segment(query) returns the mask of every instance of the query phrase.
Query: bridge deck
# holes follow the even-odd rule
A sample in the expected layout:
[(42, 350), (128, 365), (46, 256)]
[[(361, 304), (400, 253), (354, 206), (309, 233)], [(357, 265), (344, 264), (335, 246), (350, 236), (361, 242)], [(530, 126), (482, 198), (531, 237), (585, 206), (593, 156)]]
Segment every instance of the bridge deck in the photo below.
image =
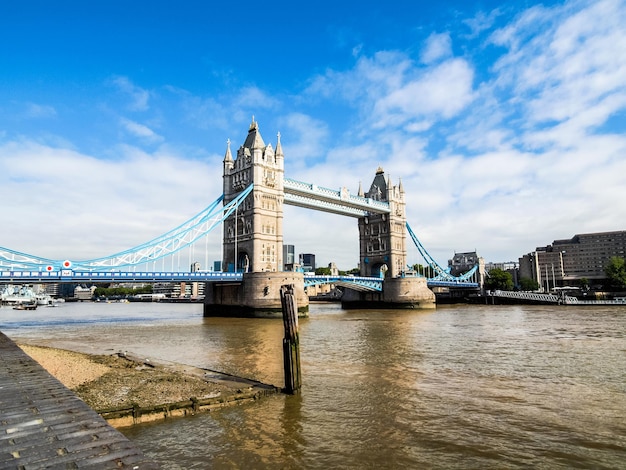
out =
[(161, 468), (151, 461), (120, 432), (109, 426), (107, 422), (27, 355), (12, 341), (0, 332), (0, 431), (0, 468), (25, 469), (34, 468), (147, 469)]

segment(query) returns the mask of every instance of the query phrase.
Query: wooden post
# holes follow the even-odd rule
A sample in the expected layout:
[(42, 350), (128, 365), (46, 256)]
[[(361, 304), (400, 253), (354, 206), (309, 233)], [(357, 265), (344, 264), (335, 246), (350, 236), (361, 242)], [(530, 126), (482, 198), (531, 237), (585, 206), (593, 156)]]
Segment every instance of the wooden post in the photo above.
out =
[(282, 285), (280, 292), (284, 329), (283, 350), (284, 362), (285, 384), (284, 392), (291, 394), (299, 392), (301, 385), (300, 353), (299, 348), (298, 315), (296, 298), (293, 285)]

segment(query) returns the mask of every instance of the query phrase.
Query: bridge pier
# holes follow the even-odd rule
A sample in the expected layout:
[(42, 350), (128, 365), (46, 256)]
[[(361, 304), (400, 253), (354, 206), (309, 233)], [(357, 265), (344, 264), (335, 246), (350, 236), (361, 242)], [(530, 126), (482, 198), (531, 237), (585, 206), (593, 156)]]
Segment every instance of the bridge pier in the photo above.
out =
[(304, 290), (304, 277), (302, 273), (294, 272), (256, 272), (254, 273), (243, 273), (243, 282), (208, 282), (205, 287), (205, 297), (203, 311), (204, 317), (248, 317), (271, 318), (282, 318), (282, 306), (280, 294), (280, 288), (284, 285), (293, 285), (298, 307), (298, 317), (308, 317), (309, 305), (309, 300)]
[(436, 308), (436, 303), (435, 294), (428, 288), (426, 279), (419, 277), (399, 277), (384, 279), (382, 292), (369, 292), (359, 291), (346, 288), (342, 297), (342, 308), (347, 309), (375, 309), (379, 308), (388, 309), (432, 309)]

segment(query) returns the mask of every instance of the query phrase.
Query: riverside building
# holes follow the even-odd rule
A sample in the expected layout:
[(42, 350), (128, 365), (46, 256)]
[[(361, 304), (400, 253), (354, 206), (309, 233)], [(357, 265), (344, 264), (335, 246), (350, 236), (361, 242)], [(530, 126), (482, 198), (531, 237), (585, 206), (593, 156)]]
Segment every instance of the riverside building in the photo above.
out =
[(603, 283), (606, 278), (605, 269), (611, 257), (619, 257), (624, 258), (626, 253), (626, 231), (614, 231), (575, 235), (570, 239), (555, 240), (552, 244), (542, 247), (537, 247), (535, 251), (527, 254), (519, 259), (520, 278), (529, 278), (538, 282), (542, 289), (549, 290), (556, 287), (571, 286), (579, 286), (586, 281), (591, 285)]

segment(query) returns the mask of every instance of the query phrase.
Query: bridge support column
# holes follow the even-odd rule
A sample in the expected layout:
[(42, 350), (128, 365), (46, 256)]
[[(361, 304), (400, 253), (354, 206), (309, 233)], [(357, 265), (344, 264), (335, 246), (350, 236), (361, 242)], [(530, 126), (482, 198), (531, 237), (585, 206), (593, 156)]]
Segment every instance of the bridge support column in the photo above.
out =
[(363, 292), (350, 289), (346, 289), (342, 297), (342, 308), (347, 309), (376, 309), (380, 308), (385, 309), (434, 309), (436, 306), (435, 294), (428, 288), (426, 279), (419, 277), (397, 277), (383, 280), (383, 292)]
[(298, 307), (298, 317), (308, 317), (309, 301), (304, 289), (304, 277), (302, 273), (292, 272), (260, 272), (256, 273), (244, 273), (242, 283), (207, 283), (205, 287), (204, 317), (248, 317), (271, 318), (282, 318), (282, 306), (280, 294), (280, 288), (284, 285), (293, 285)]

